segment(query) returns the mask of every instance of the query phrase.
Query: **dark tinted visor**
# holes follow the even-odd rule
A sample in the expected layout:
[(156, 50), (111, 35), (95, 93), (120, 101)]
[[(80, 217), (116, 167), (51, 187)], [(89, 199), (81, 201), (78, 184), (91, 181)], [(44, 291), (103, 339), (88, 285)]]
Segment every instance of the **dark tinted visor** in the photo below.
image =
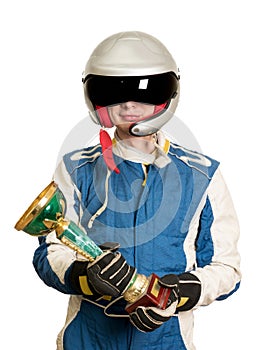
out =
[(110, 76), (88, 75), (84, 81), (84, 86), (86, 95), (94, 105), (103, 106), (108, 106), (123, 103), (121, 102), (133, 101), (155, 105), (159, 105), (164, 103), (176, 96), (178, 88), (178, 79), (173, 72), (170, 72), (161, 74), (145, 76), (134, 76), (118, 77)]

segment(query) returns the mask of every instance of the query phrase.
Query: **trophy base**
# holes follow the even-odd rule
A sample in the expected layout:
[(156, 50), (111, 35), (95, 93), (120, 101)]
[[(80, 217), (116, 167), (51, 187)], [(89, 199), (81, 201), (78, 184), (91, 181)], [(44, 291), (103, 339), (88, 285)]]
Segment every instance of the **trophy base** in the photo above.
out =
[(129, 313), (133, 312), (138, 306), (143, 306), (147, 307), (150, 306), (154, 306), (163, 309), (165, 309), (171, 292), (171, 289), (162, 287), (158, 282), (159, 278), (157, 275), (153, 274), (149, 276), (149, 283), (148, 287), (138, 300), (132, 303), (127, 304), (125, 310)]

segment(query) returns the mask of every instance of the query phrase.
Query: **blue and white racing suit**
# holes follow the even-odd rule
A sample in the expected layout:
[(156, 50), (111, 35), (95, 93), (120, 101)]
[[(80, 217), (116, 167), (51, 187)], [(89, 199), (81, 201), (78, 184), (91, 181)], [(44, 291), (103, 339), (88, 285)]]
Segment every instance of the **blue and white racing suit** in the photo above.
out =
[(201, 283), (201, 294), (195, 306), (178, 312), (154, 332), (144, 333), (137, 330), (130, 322), (125, 310), (125, 300), (108, 300), (107, 298), (97, 301), (86, 295), (76, 295), (69, 278), (73, 262), (83, 258), (58, 240), (53, 231), (45, 238), (40, 238), (40, 245), (34, 254), (34, 266), (41, 279), (48, 285), (63, 293), (70, 294), (67, 318), (65, 324), (58, 337), (57, 350), (86, 350), (90, 349), (107, 350), (136, 350), (140, 349), (153, 350), (193, 350), (193, 310), (202, 305), (207, 305), (216, 300), (222, 300), (237, 290), (240, 281), (239, 256), (237, 249), (239, 230), (237, 219), (229, 193), (220, 172), (219, 163), (208, 157), (163, 140), (157, 155), (150, 159), (143, 155), (135, 156), (132, 151), (123, 148), (118, 150), (118, 141), (114, 146), (115, 160), (120, 170), (120, 175), (109, 171), (104, 163), (100, 145), (76, 151), (66, 155), (55, 172), (54, 179), (66, 197), (67, 205), (66, 218), (76, 222), (98, 245), (107, 242), (119, 242), (121, 246), (120, 251), (130, 265), (135, 266), (138, 272), (147, 276), (154, 273), (160, 276), (188, 272), (195, 275)]

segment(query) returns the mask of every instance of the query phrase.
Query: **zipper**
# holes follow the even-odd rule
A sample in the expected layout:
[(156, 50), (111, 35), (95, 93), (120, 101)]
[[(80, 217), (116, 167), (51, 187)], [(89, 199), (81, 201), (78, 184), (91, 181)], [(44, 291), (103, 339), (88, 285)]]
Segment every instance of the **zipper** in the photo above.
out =
[(142, 167), (144, 175), (144, 180), (142, 184), (143, 187), (145, 187), (147, 181), (148, 175), (148, 164), (142, 164)]

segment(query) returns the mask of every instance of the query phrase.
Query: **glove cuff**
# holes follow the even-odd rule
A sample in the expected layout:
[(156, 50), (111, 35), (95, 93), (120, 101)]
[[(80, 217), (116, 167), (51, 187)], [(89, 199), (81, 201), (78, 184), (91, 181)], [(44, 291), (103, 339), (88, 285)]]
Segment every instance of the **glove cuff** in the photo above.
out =
[(88, 262), (84, 261), (74, 261), (72, 265), (69, 277), (69, 280), (73, 289), (75, 290), (76, 294), (93, 296), (91, 295), (97, 294), (92, 287), (92, 286), (89, 285), (87, 277), (87, 270)]
[(199, 279), (194, 275), (188, 272), (178, 275), (179, 279), (179, 296), (180, 294), (179, 302), (177, 306), (177, 312), (183, 311), (187, 311), (193, 308), (197, 303), (200, 297), (201, 293), (201, 283)]

